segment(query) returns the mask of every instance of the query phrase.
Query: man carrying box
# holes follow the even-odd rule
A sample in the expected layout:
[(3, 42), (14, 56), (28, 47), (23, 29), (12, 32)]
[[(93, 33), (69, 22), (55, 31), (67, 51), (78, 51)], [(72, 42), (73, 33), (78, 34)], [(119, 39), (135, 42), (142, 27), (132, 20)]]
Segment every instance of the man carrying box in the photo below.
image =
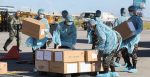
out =
[[(134, 26), (136, 31), (135, 30), (135, 35), (134, 35), (131, 37), (127, 39), (122, 42), (122, 48), (124, 48), (123, 51), (123, 57), (125, 61), (127, 63), (127, 67), (123, 70), (128, 72), (131, 73), (136, 73), (137, 71), (136, 66), (137, 62), (137, 58), (138, 44), (140, 40), (140, 33), (142, 32), (143, 28), (143, 22), (140, 16), (137, 15), (137, 7), (133, 6), (130, 6), (128, 9), (130, 16), (131, 16), (128, 21), (131, 21), (132, 22)], [(130, 55), (132, 58), (132, 63), (131, 65), (130, 59)]]
[[(45, 38), (41, 39), (37, 39), (37, 38), (30, 37), (26, 40), (26, 44), (29, 46), (32, 46), (33, 54), (33, 63), (35, 60), (35, 54), (36, 50), (41, 49), (46, 49), (46, 42), (48, 41), (48, 37), (49, 35), (48, 34), (50, 33), (49, 29), (50, 31), (50, 27), (47, 19), (45, 18), (44, 11), (43, 9), (39, 9), (38, 12), (38, 16), (37, 16), (34, 18), (45, 24), (46, 29), (44, 29)], [(39, 29), (39, 31), (40, 31), (40, 30)]]
[[(122, 39), (119, 33), (111, 29), (111, 28), (104, 24), (103, 23), (102, 21), (98, 23), (96, 23), (96, 21), (92, 19), (90, 21), (91, 28), (93, 31), (94, 29), (98, 37), (99, 42), (98, 40), (98, 44), (97, 49), (99, 52), (99, 54), (102, 54), (103, 60), (103, 62), (104, 74), (98, 74), (97, 77), (118, 77), (119, 75), (115, 70), (113, 58), (115, 53), (117, 52), (120, 46)], [(109, 72), (109, 67), (111, 68), (111, 72)]]

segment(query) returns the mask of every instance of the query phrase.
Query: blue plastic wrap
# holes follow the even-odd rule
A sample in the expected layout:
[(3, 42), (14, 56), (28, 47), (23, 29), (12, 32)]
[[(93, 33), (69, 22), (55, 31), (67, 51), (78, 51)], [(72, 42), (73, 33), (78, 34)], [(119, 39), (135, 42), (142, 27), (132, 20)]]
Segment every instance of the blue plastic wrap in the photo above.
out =
[(41, 40), (30, 37), (26, 40), (26, 45), (29, 47), (31, 47), (35, 50), (40, 48), (41, 47), (47, 42), (48, 38), (46, 36), (43, 40), (42, 38)]
[(96, 28), (96, 33), (98, 37), (99, 42), (98, 47), (98, 49), (102, 51), (103, 54), (110, 54), (113, 50), (117, 49), (118, 45), (118, 37), (117, 39), (118, 35), (117, 37), (117, 32), (113, 30), (106, 25), (101, 22), (99, 23), (97, 23)]
[(52, 39), (54, 43), (54, 44), (59, 45), (61, 45), (60, 32), (57, 30), (56, 29), (53, 33), (53, 35)]

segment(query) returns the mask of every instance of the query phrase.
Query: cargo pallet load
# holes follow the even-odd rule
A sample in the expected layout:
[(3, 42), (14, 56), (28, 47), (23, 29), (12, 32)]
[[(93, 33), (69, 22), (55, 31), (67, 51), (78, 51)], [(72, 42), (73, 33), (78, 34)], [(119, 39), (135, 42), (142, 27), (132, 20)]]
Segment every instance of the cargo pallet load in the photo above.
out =
[(97, 51), (95, 50), (75, 50), (59, 49), (51, 49), (47, 50), (38, 50), (36, 53), (35, 67), (38, 73), (39, 71), (39, 73), (43, 72), (57, 74), (57, 77), (70, 77), (76, 74), (76, 75), (85, 74), (96, 75), (96, 73), (102, 71), (101, 67), (101, 63), (102, 62), (98, 61), (97, 55)]

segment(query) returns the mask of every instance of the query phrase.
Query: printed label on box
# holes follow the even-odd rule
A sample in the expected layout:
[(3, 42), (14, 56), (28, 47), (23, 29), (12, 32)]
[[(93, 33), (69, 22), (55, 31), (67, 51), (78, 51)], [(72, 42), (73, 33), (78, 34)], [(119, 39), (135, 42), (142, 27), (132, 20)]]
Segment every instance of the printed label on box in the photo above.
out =
[(55, 61), (63, 61), (63, 53), (61, 52), (55, 52)]
[(41, 29), (40, 34), (40, 35), (44, 35), (45, 33), (45, 29)]
[(79, 66), (80, 71), (78, 72), (91, 72), (91, 63), (87, 63), (81, 62), (79, 64), (80, 68)]
[(77, 63), (70, 63), (68, 64), (67, 65), (67, 73), (77, 73), (78, 72), (77, 69)]
[(52, 52), (46, 51), (44, 53), (44, 60), (51, 61), (52, 59)]
[(44, 52), (42, 51), (36, 51), (36, 59), (39, 60), (43, 60), (44, 56), (43, 58)]
[(128, 27), (129, 25), (130, 30), (134, 32), (136, 30), (133, 23), (132, 22), (128, 22)]
[(93, 53), (92, 54), (92, 59), (96, 59), (97, 57), (97, 53), (95, 52)]

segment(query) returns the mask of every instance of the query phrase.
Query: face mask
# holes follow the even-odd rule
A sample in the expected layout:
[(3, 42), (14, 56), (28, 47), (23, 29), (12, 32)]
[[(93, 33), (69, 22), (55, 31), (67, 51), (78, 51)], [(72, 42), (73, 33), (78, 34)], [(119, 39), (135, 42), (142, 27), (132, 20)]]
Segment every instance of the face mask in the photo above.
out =
[(40, 19), (44, 18), (44, 15), (40, 15), (39, 18), (42, 18)]
[(72, 25), (74, 23), (72, 22), (67, 22), (67, 25)]
[(125, 16), (126, 16), (126, 13), (123, 13), (120, 15)]
[(134, 15), (133, 12), (130, 12), (129, 15), (132, 16)]

